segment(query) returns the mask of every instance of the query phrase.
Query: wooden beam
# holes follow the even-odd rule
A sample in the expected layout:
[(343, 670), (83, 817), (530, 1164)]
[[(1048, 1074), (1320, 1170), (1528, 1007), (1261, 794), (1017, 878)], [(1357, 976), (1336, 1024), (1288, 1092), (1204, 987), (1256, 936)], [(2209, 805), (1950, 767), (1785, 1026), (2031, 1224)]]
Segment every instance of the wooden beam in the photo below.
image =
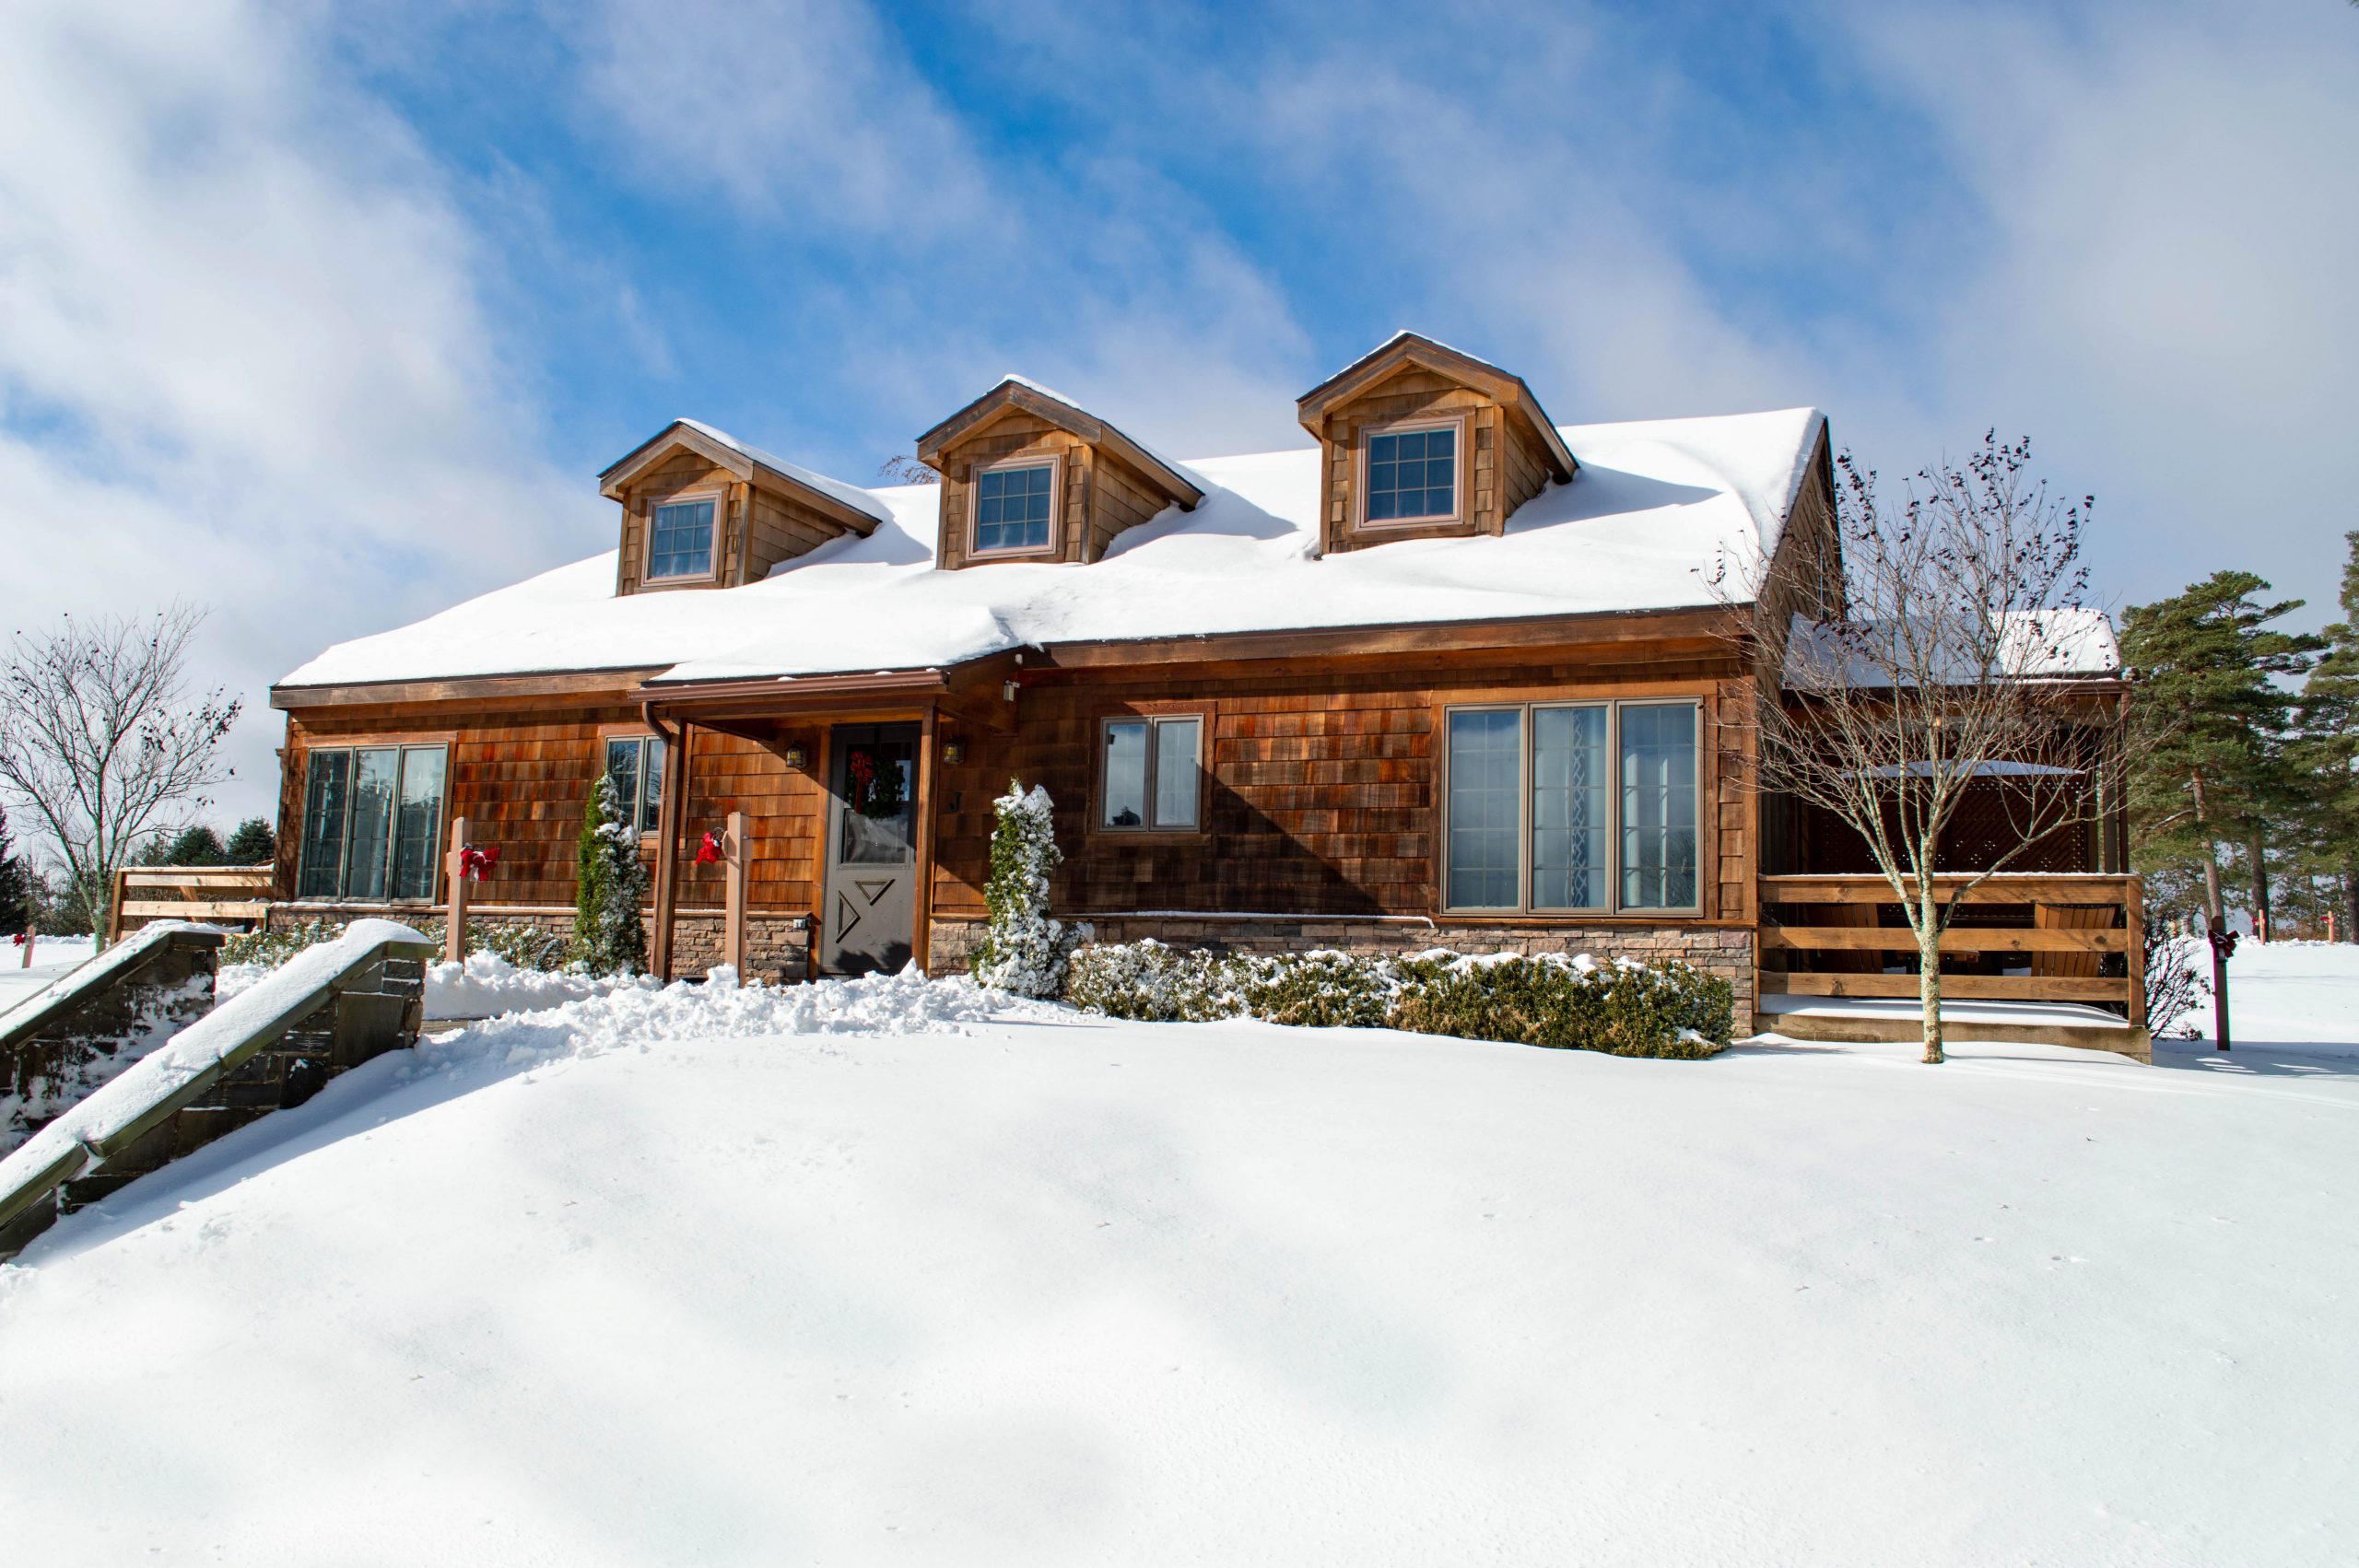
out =
[(448, 890), (444, 960), (462, 964), (464, 959), (464, 930), (467, 899), (467, 881), (464, 856), (470, 820), (462, 814), (452, 820), (444, 872)]
[(745, 938), (747, 883), (750, 845), (747, 838), (747, 815), (740, 811), (732, 811), (726, 817), (722, 948), (722, 962), (737, 971), (742, 984)]
[[(2097, 954), (2128, 952), (2128, 932), (2121, 930), (2065, 930), (1952, 928), (1939, 937), (1939, 951), (1945, 953), (2056, 953)], [(1814, 927), (1765, 924), (1759, 937), (1763, 951), (1857, 951), (1917, 952), (1916, 935), (1906, 926), (1869, 927)]]
[(930, 931), (932, 917), (936, 804), (934, 795), (938, 720), (934, 707), (929, 704), (921, 721), (921, 747), (917, 773), (917, 830), (912, 959), (921, 972), (930, 972)]
[[(1942, 978), (1942, 994), (1950, 1000), (2063, 1000), (2119, 1003), (2126, 1000), (2124, 980), (2118, 978), (1999, 977), (1945, 975)], [(1759, 995), (1812, 995), (1834, 998), (1917, 999), (1921, 992), (1919, 975), (1805, 974), (1762, 970), (1758, 976)]]
[(291, 711), (368, 704), (412, 704), (435, 702), (495, 703), (510, 697), (544, 696), (622, 702), (633, 701), (632, 690), (661, 672), (666, 666), (655, 665), (524, 674), (472, 676), (438, 680), (366, 683), (272, 687), (271, 707)]
[(650, 721), (666, 739), (660, 804), (651, 966), (659, 979), (668, 983), (673, 977), (674, 917), (676, 906), (678, 846), (684, 812), (691, 725), (684, 721), (677, 725), (677, 735), (670, 734), (650, 713)]
[[(2000, 872), (1989, 877), (1967, 895), (1966, 902), (1978, 904), (2047, 904), (2074, 906), (2121, 906), (2126, 900), (2131, 878), (2117, 875)], [(1802, 875), (1764, 876), (1760, 881), (1762, 901), (1778, 904), (1898, 904), (1902, 896), (1880, 875)], [(1936, 875), (1934, 882), (1935, 895), (1944, 898), (1973, 879), (1971, 873)]]

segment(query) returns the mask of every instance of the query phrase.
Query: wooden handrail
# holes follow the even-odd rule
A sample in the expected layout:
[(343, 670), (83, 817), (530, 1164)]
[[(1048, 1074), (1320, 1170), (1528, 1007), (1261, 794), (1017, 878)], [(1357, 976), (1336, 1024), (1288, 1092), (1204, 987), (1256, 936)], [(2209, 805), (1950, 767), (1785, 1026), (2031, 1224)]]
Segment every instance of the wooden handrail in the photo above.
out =
[[(123, 867), (115, 872), (109, 912), (108, 939), (111, 943), (123, 937), (125, 922), (165, 918), (259, 921), (275, 884), (275, 867), (265, 864), (248, 867)], [(178, 895), (139, 897), (140, 894)]]

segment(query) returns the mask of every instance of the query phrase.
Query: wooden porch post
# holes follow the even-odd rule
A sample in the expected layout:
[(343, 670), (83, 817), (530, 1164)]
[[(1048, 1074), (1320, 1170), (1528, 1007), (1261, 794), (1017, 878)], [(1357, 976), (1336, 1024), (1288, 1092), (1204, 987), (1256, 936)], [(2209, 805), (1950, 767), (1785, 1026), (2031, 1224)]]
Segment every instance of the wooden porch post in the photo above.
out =
[(452, 962), (463, 962), (464, 958), (464, 930), (468, 886), (464, 854), (469, 832), (469, 819), (463, 815), (452, 819), (448, 850), (445, 859), (445, 874), (448, 891), (445, 943), (445, 959)]
[(2128, 1022), (2133, 1030), (2146, 1030), (2149, 1026), (2145, 984), (2145, 960), (2143, 935), (2142, 878), (2131, 872), (2127, 878), (2124, 899), (2126, 948), (2125, 967), (2128, 979)]
[(912, 958), (921, 972), (930, 972), (930, 929), (933, 873), (936, 757), (938, 716), (937, 706), (929, 701), (923, 713), (917, 779), (917, 826)]
[(676, 736), (666, 735), (660, 806), (651, 965), (659, 979), (668, 983), (673, 977), (674, 915), (676, 902), (678, 846), (684, 813), (691, 723), (684, 720), (679, 723)]
[(724, 914), (722, 961), (736, 970), (743, 984), (749, 853), (746, 814), (741, 811), (732, 811), (726, 820), (724, 877)]

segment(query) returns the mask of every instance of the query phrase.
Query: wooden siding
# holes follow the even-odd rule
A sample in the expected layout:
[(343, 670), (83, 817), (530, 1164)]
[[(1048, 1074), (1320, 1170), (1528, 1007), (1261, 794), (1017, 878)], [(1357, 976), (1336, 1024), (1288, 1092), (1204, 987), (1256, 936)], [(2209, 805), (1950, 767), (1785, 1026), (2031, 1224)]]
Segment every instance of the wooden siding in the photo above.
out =
[[(1511, 422), (1495, 398), (1435, 370), (1412, 363), (1326, 415), (1321, 446), (1326, 486), (1320, 544), (1328, 552), (1368, 546), (1406, 538), (1453, 537), (1502, 533), (1506, 517), (1543, 485), (1545, 473), (1525, 438), (1507, 433)], [(1457, 521), (1431, 526), (1365, 528), (1360, 523), (1363, 435), (1369, 427), (1437, 418), (1459, 418), (1465, 423), (1461, 448), (1463, 515)]]
[(773, 568), (847, 532), (847, 527), (794, 495), (737, 480), (732, 473), (694, 451), (680, 450), (634, 480), (624, 495), (616, 591), (621, 595), (656, 589), (670, 591), (672, 584), (645, 584), (646, 529), (654, 506), (683, 492), (711, 490), (719, 494), (716, 570), (713, 578), (678, 585), (681, 589), (737, 586), (764, 579)]
[[(1697, 661), (1344, 672), (1209, 678), (1183, 668), (1154, 681), (1055, 680), (1024, 689), (1016, 734), (946, 723), (966, 747), (961, 764), (941, 769), (933, 902), (941, 919), (980, 917), (995, 798), (1011, 777), (1046, 785), (1057, 803), (1058, 839), (1067, 857), (1054, 893), (1058, 910), (1076, 916), (1149, 908), (1340, 915), (1438, 915), (1438, 725), (1447, 706), (1491, 701), (1693, 696), (1705, 708), (1700, 848), (1705, 920), (1749, 919), (1753, 813), (1740, 776), (1719, 755), (1735, 738), (1719, 724), (1727, 661)], [(1142, 835), (1097, 830), (1097, 757), (1101, 720), (1127, 712), (1203, 712), (1211, 769), (1204, 833)]]
[[(499, 859), (493, 875), (471, 892), (474, 902), (493, 905), (562, 906), (573, 903), (575, 840), (611, 734), (648, 732), (634, 708), (486, 712), (459, 721), (366, 710), (291, 720), (283, 767), (277, 890), (281, 898), (293, 895), (303, 802), (304, 758), (310, 749), (431, 730), (456, 733), (450, 760), (444, 822), (466, 816), (475, 843), (499, 846)], [(825, 796), (813, 772), (788, 769), (781, 755), (786, 743), (798, 742), (818, 755), (816, 729), (784, 730), (769, 744), (698, 728), (692, 732), (680, 903), (683, 907), (718, 907), (723, 895), (720, 866), (695, 864), (695, 850), (704, 830), (719, 827), (733, 810), (750, 817), (749, 908), (765, 913), (807, 913), (817, 904), (817, 837)], [(655, 842), (651, 833), (641, 844), (651, 863)]]
[(971, 498), (977, 469), (1009, 459), (1063, 457), (1063, 492), (1050, 553), (1020, 558), (1074, 560), (1089, 514), (1090, 450), (1079, 438), (1035, 415), (1018, 411), (1004, 415), (943, 452), (939, 565), (949, 570), (968, 565)]

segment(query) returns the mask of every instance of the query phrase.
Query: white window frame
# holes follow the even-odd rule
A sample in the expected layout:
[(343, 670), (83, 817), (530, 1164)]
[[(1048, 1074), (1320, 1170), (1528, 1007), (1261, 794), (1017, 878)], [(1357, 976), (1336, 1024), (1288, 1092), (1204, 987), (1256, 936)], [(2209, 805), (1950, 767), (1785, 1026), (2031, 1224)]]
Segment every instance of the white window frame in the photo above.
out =
[[(1401, 529), (1433, 529), (1463, 524), (1468, 519), (1469, 420), (1463, 415), (1452, 415), (1362, 426), (1357, 433), (1356, 451), (1357, 470), (1356, 526), (1361, 530), (1381, 532)], [(1372, 447), (1375, 438), (1439, 430), (1451, 431), (1453, 450), (1453, 509), (1448, 513), (1374, 520), (1368, 516), (1372, 472)]]
[[(640, 586), (660, 589), (717, 581), (722, 568), (722, 549), (727, 494), (722, 487), (697, 486), (669, 495), (648, 497), (643, 503)], [(709, 502), (712, 508), (708, 568), (704, 572), (657, 577), (653, 573), (653, 541), (657, 510), (665, 507), (700, 502)]]
[[(1438, 783), (1435, 802), (1436, 906), (1440, 913), (1453, 917), (1568, 917), (1698, 918), (1704, 913), (1709, 860), (1704, 829), (1708, 796), (1701, 698), (1672, 696), (1611, 699), (1579, 698), (1445, 704), (1436, 751)], [(1532, 903), (1534, 817), (1532, 758), (1535, 729), (1532, 714), (1547, 708), (1601, 708), (1608, 712), (1606, 747), (1610, 774), (1607, 791), (1605, 903), (1582, 907), (1539, 906)], [(1696, 902), (1685, 906), (1635, 905), (1623, 902), (1624, 866), (1621, 709), (1625, 707), (1685, 707), (1691, 709), (1696, 763)], [(1456, 906), (1449, 903), (1449, 727), (1452, 715), (1482, 711), (1520, 712), (1518, 810), (1519, 870), (1516, 903), (1510, 906)]]
[[(1065, 459), (1063, 453), (1051, 451), (1015, 455), (976, 464), (971, 471), (965, 496), (967, 560), (982, 560), (1057, 558), (1062, 553), (1064, 521)], [(981, 479), (986, 473), (1042, 468), (1050, 469), (1050, 510), (1047, 538), (1043, 544), (984, 549), (979, 545)]]
[[(1206, 751), (1211, 736), (1211, 713), (1193, 709), (1149, 713), (1122, 713), (1104, 715), (1098, 722), (1095, 788), (1091, 820), (1094, 832), (1121, 836), (1151, 835), (1196, 837), (1206, 833), (1208, 813)], [(1163, 727), (1172, 722), (1192, 722), (1196, 727), (1195, 755), (1196, 795), (1194, 823), (1176, 825), (1163, 824), (1156, 820), (1156, 780)], [(1113, 726), (1142, 723), (1147, 727), (1147, 743), (1144, 762), (1144, 811), (1143, 823), (1133, 825), (1114, 825), (1106, 820), (1109, 802), (1108, 775), (1110, 748), (1107, 741)]]

